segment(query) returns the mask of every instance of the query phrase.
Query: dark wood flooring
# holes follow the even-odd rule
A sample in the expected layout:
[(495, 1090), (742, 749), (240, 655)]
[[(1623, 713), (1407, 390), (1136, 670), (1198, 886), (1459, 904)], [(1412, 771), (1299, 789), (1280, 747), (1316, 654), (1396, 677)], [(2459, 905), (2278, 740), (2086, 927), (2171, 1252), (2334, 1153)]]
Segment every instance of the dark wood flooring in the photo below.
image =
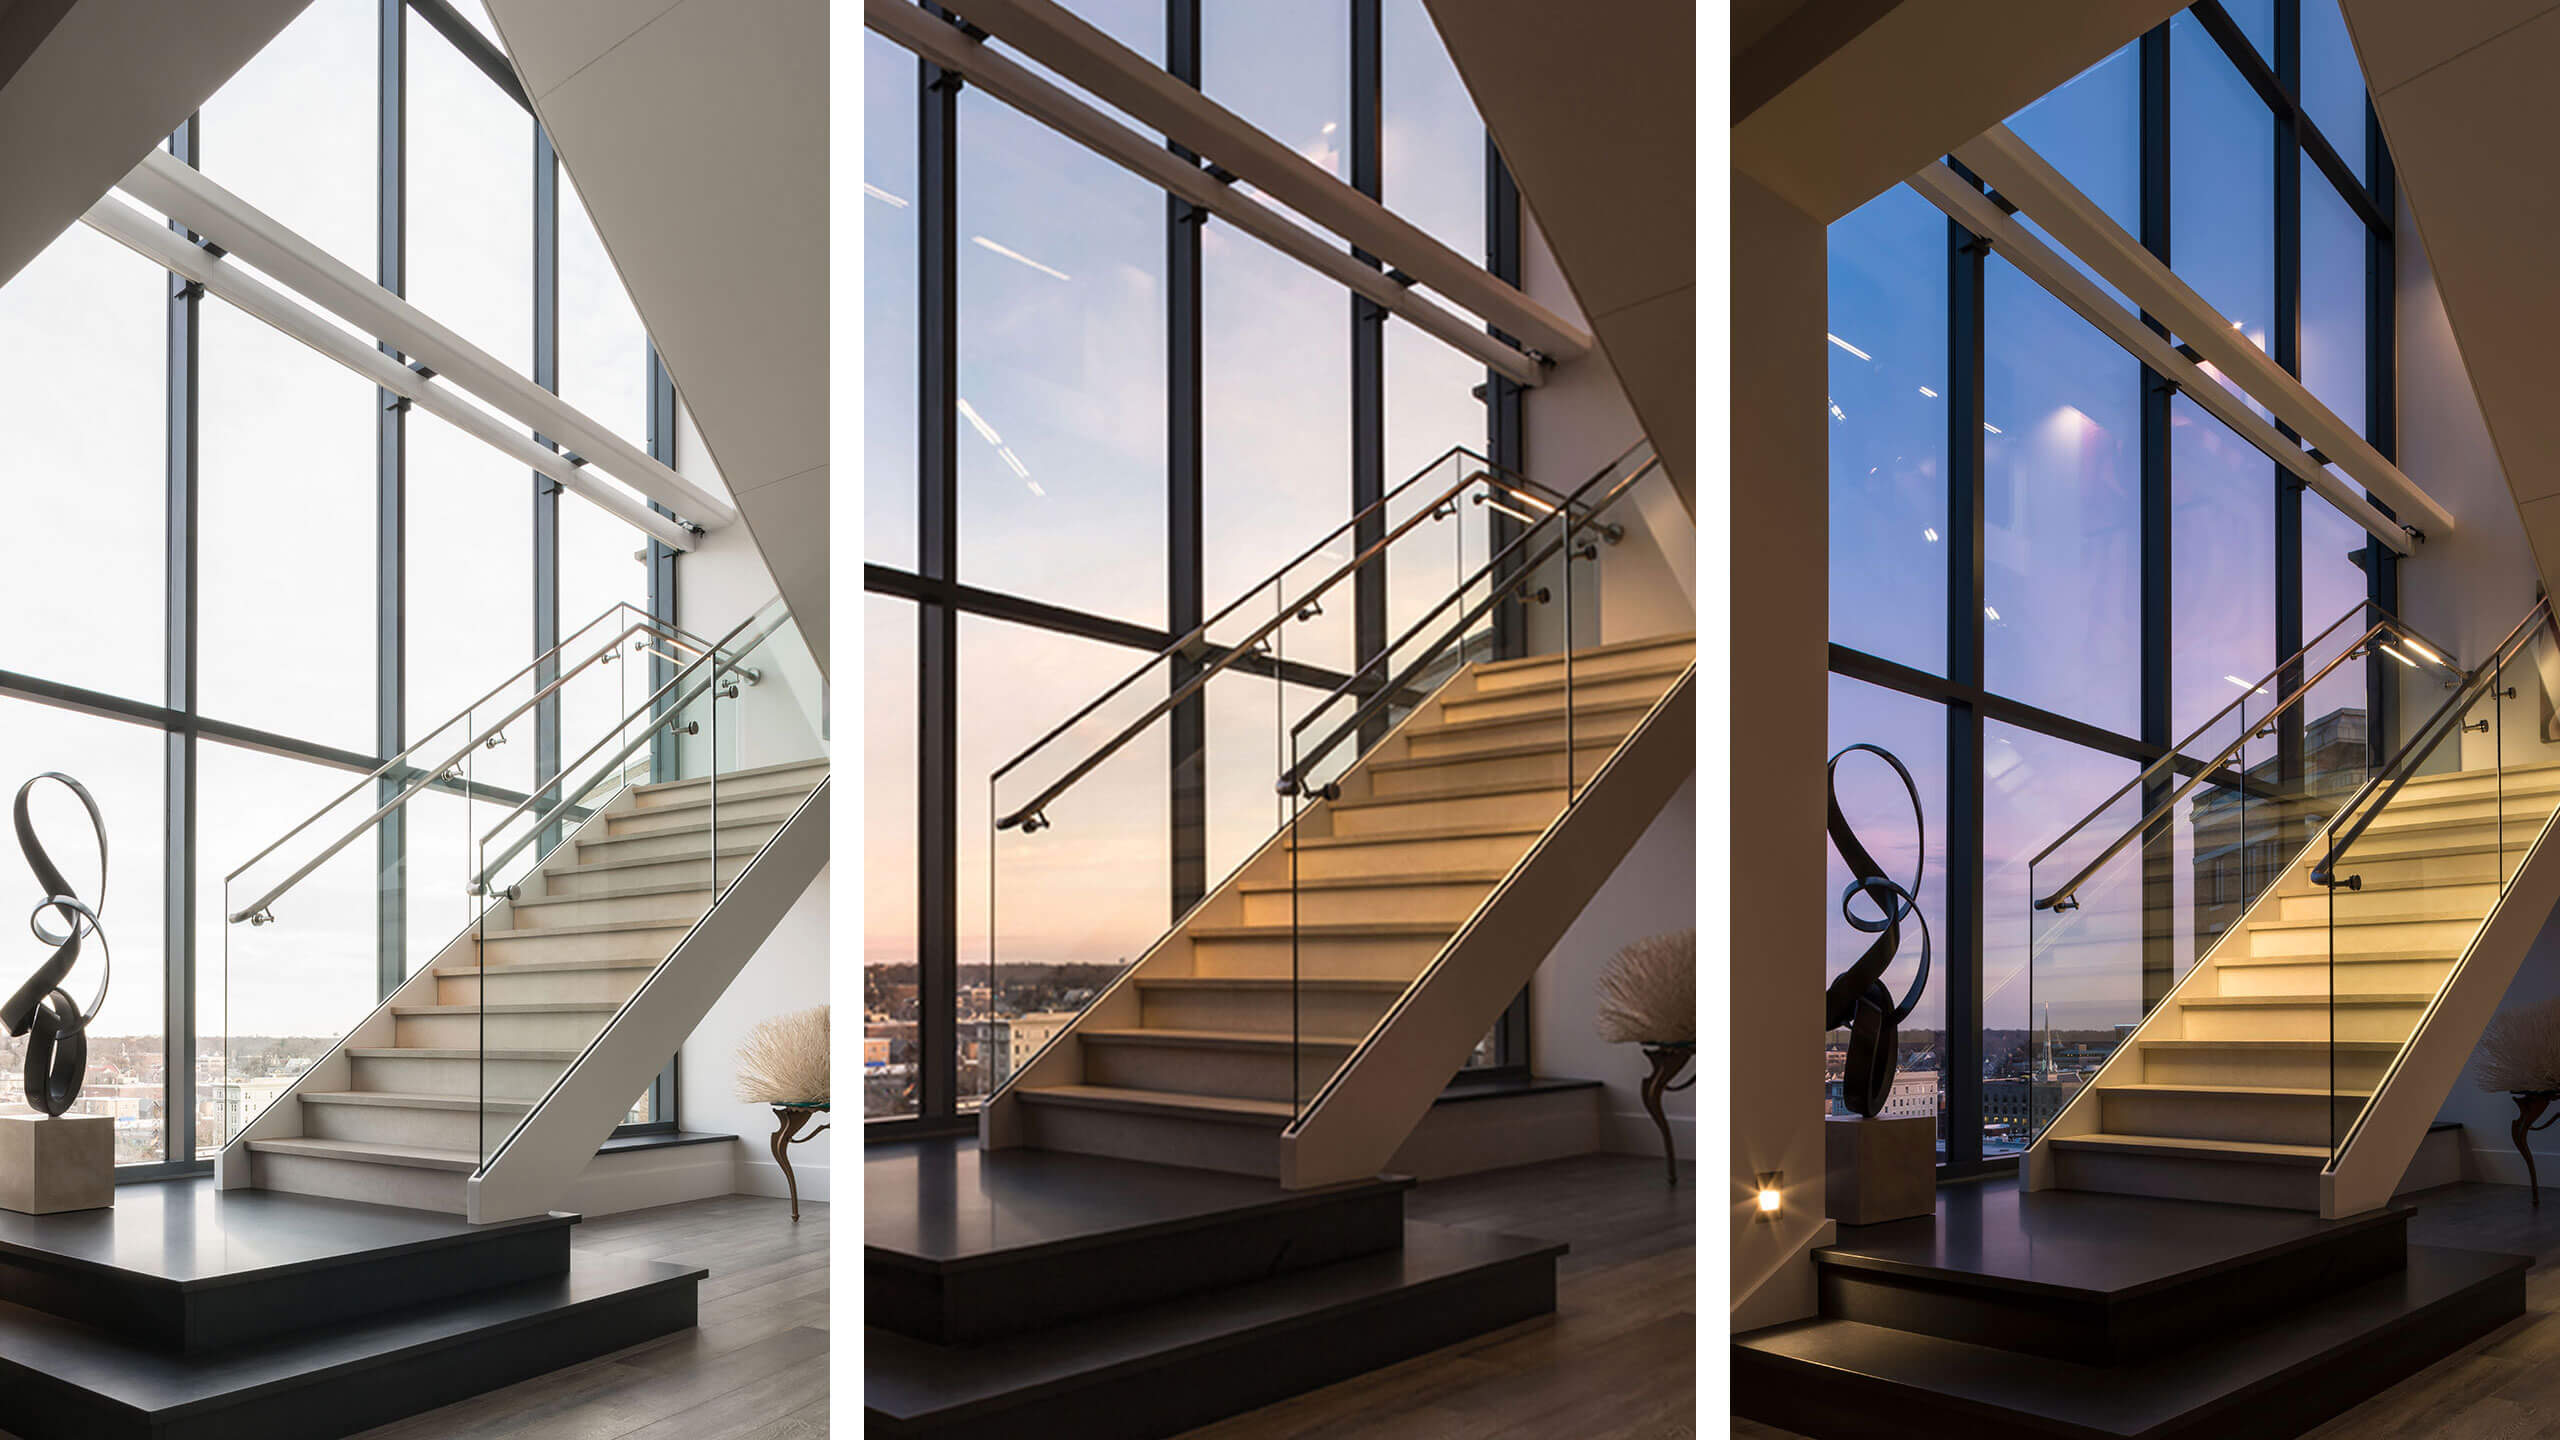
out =
[(784, 1199), (732, 1196), (586, 1220), (571, 1233), (576, 1250), (685, 1262), (711, 1271), (700, 1287), (699, 1327), (362, 1433), (364, 1440), (742, 1440), (803, 1440), (828, 1434), (828, 1205), (804, 1201), (797, 1226)]
[(1587, 1156), (1419, 1185), (1407, 1194), (1407, 1218), (1568, 1242), (1572, 1251), (1558, 1263), (1558, 1312), (1192, 1432), (1189, 1440), (1472, 1440), (1667, 1440), (1695, 1435), (1695, 1168), (1684, 1163), (1680, 1188), (1666, 1186), (1658, 1157)]
[[(2410, 1243), (2531, 1255), (2537, 1263), (2527, 1277), (2527, 1314), (2308, 1433), (2309, 1440), (2390, 1440), (2421, 1435), (2460, 1440), (2516, 1440), (2560, 1434), (2560, 1190), (2548, 1190), (2538, 1211), (2520, 1186), (2461, 1183), (2401, 1198), (2417, 1209), (2407, 1228)], [(1799, 1440), (1792, 1433), (1736, 1417), (1731, 1433), (1740, 1440)]]

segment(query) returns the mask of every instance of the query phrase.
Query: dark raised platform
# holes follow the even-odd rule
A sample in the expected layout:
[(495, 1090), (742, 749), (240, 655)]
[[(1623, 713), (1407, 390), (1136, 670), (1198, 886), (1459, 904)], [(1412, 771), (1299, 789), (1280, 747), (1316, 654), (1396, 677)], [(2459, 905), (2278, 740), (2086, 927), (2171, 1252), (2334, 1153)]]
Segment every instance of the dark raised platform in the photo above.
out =
[(982, 1153), (974, 1141), (945, 1139), (875, 1146), (864, 1161), (866, 1323), (934, 1343), (985, 1340), (1394, 1248), (1402, 1239), (1402, 1193), (1413, 1182), (1395, 1177), (1296, 1193), (1253, 1177), (1025, 1148)]
[(473, 1227), (459, 1217), (278, 1192), (217, 1189), (209, 1178), (121, 1186), (112, 1209), (34, 1217), (0, 1211), (0, 1430), (27, 1440), (322, 1437), (346, 1434), (693, 1325), (699, 1271), (657, 1262), (571, 1256), (567, 1214)]
[(1134, 1440), (1169, 1435), (1554, 1310), (1556, 1243), (1404, 1221), (1401, 1176), (1295, 1193), (1253, 1177), (1022, 1148), (981, 1153), (973, 1139), (874, 1146), (865, 1159), (866, 1434), (1010, 1438), (1025, 1434)]
[(2522, 1312), (2526, 1257), (2408, 1246), (2405, 1206), (2333, 1222), (2291, 1211), (2067, 1191), (2023, 1193), (2014, 1179), (1942, 1187), (1936, 1217), (1840, 1230), (1837, 1244), (1815, 1252), (1821, 1316), (1736, 1337), (1732, 1351), (1734, 1412), (1820, 1438), (1951, 1432), (1996, 1436), (2292, 1435), (2399, 1380)]

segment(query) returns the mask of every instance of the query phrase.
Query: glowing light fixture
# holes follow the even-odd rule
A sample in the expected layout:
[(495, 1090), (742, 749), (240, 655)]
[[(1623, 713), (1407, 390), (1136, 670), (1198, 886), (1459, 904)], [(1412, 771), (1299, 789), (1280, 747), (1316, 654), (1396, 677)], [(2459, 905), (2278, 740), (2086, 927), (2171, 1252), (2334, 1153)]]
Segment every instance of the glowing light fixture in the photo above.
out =
[(2403, 636), (2401, 642), (2407, 649), (2440, 666), (2448, 663), (2439, 655), (2423, 644), (2411, 637)]
[(2001, 618), (1995, 607), (1986, 604), (1985, 609), (1986, 618), (1995, 622), (1999, 621)]
[(1864, 361), (1872, 361), (1872, 357), (1869, 353), (1836, 335), (1826, 332), (1826, 339), (1832, 344)]
[(873, 184), (865, 181), (863, 188), (865, 194), (899, 209), (909, 208), (909, 201), (888, 192)]
[(1985, 421), (1983, 428), (1986, 432), (1993, 435), (2000, 435), (2004, 433), (1995, 425)]
[(1940, 538), (1939, 532), (1933, 527), (1924, 527), (1924, 540), (1929, 543), (1937, 543)]
[(1781, 1172), (1771, 1172), (1755, 1178), (1753, 1207), (1760, 1220), (1776, 1221), (1783, 1211), (1783, 1177)]
[(1929, 398), (1938, 398), (1939, 393), (1930, 387), (1923, 385), (1918, 387), (1919, 393)]
[(997, 254), (1062, 281), (1071, 281), (1072, 277), (1065, 272), (1037, 261), (1000, 243), (981, 235), (972, 236), (972, 243)]
[(2420, 668), (2416, 661), (2388, 642), (2383, 642), (2378, 646), (2381, 650), (2390, 655), (2404, 665), (2412, 669)]
[(2222, 678), (2245, 691), (2253, 691), (2260, 694), (2268, 693), (2263, 686), (2253, 686), (2247, 680), (2235, 675), (2227, 674)]

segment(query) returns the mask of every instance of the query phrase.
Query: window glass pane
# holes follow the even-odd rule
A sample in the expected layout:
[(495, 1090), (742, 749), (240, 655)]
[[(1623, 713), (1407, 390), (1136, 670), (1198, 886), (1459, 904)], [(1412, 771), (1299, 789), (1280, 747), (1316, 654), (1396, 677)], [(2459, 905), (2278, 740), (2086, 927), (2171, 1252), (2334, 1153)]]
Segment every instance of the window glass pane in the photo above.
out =
[[(1166, 929), (1172, 917), (1168, 726), (1153, 725), (1045, 808), (1052, 826), (1033, 835), (1011, 830), (993, 841), (1001, 870), (990, 876), (990, 775), (1028, 745), (1148, 657), (1138, 650), (980, 617), (962, 616), (959, 634), (959, 1093), (966, 1105), (1004, 1079), (1042, 1023), (1034, 1018), (1076, 1009)], [(994, 941), (990, 943), (991, 880)]]
[(1203, 91), (1227, 109), (1286, 145), (1338, 180), (1349, 181), (1350, 57), (1350, 5), (1308, 5), (1299, 0), (1223, 0), (1202, 9)]
[(408, 16), (407, 171), (407, 298), (421, 310), (520, 372), (531, 370), (533, 118), (412, 10)]
[(369, 754), (376, 741), (376, 387), (259, 321), (210, 296), (199, 304), (198, 702), (207, 716)]
[[(1486, 369), (1439, 340), (1398, 321), (1388, 321), (1385, 333), (1385, 484), (1390, 490), (1411, 477), (1432, 470), (1387, 506), (1384, 522), (1392, 529), (1458, 480), (1454, 467), (1431, 467), (1454, 447), (1482, 456), (1487, 448), (1487, 412), (1473, 391), (1485, 383)], [(1426, 520), (1406, 533), (1388, 553), (1388, 634), (1401, 636), (1450, 594), (1461, 578), (1486, 564), (1490, 512), (1468, 504), (1446, 519)], [(1436, 615), (1413, 644), (1425, 647), (1456, 626), (1457, 610)], [(1289, 638), (1303, 652), (1306, 636), (1300, 631)]]
[(1161, 192), (973, 88), (961, 94), (960, 237), (960, 542), (962, 579), (991, 588), (1148, 624), (1164, 620), (1165, 410), (1164, 208)]
[(1383, 204), (1462, 256), (1479, 260), (1486, 252), (1485, 197), (1486, 147), (1484, 130), (1471, 98), (1421, 0), (1385, 0), (1382, 11), (1382, 69), (1381, 196)]
[(532, 474), (487, 445), (422, 412), (411, 412), (407, 426), (405, 626), (407, 734), (418, 739), (444, 723), (532, 659)]
[[(2224, 7), (2258, 55), (2272, 68), (2276, 62), (2274, 35), (2274, 0), (2225, 0)], [(2181, 18), (2185, 18), (2186, 12), (2181, 12)]]
[(2139, 43), (2125, 46), (2010, 117), (2007, 126), (2128, 232), (2139, 234)]
[(1987, 685), (1999, 693), (2129, 735), (2139, 726), (2139, 375), (2137, 362), (2025, 276), (1995, 257), (1986, 267), (1985, 421), (1985, 640)]
[[(63, 987), (84, 1010), (92, 1004), (102, 975), (110, 985), (87, 1033), (88, 1060), (81, 1093), (71, 1113), (113, 1115), (115, 1164), (155, 1163), (168, 1158), (164, 935), (165, 738), (161, 730), (13, 700), (0, 700), (0, 802), (7, 802), (30, 777), (54, 770), (78, 779), (99, 805), (107, 841), (107, 872), (102, 885), (89, 817), (74, 795), (49, 782), (30, 796), (32, 826), (79, 899), (99, 908), (106, 953), (89, 940)], [(0, 1114), (32, 1114), (20, 1084), (27, 1041), (0, 1034)], [(11, 944), (10, 989), (54, 948), (22, 933)], [(41, 891), (12, 855), (12, 914), (32, 913)], [(43, 923), (59, 933), (62, 917), (47, 909)]]
[(864, 355), (864, 546), (866, 558), (902, 568), (916, 565), (916, 539), (919, 334), (917, 316), (917, 119), (920, 63), (911, 53), (874, 33), (864, 36)]
[[(2250, 693), (2278, 660), (2275, 635), (2275, 464), (2184, 395), (2171, 399), (2171, 733), (2182, 738), (2244, 693)], [(2205, 744), (2216, 749), (2237, 736), (2239, 726), (2225, 722)]]
[(1833, 224), (1829, 230), (1830, 634), (1840, 644), (1942, 674), (1946, 657), (1947, 480), (1945, 471), (1948, 223), (1939, 211), (1903, 187), (1895, 187)]
[(167, 273), (83, 225), (72, 225), (0, 290), (0, 485), (10, 497), (14, 529), (33, 542), (16, 546), (0, 578), (0, 668), (157, 702), (164, 699), (165, 438)]
[[(2016, 1153), (2031, 1139), (2030, 1118), (2050, 1119), (2116, 1043), (2116, 1027), (2140, 1020), (2143, 975), (2137, 925), (2127, 929), (2113, 913), (2099, 916), (2120, 933), (2077, 937), (2084, 942), (2064, 970), (2039, 962), (2032, 983), (2028, 971), (2031, 858), (2138, 773), (2133, 762), (1994, 721), (1986, 722), (1983, 755), (1983, 1147), (1986, 1154)], [(2048, 1037), (2053, 1065), (2044, 1065)]]
[(376, 276), (379, 6), (366, 0), (317, 0), (202, 106), (201, 162), (204, 174), (366, 276)]
[(2274, 324), (2274, 119), (2271, 111), (2190, 12), (2181, 12), (2170, 21), (2171, 79), (2170, 262), (2174, 272), (2264, 351)]
[(563, 400), (635, 446), (646, 449), (648, 434), (648, 339), (646, 330), (565, 168), (560, 171), (559, 222), (559, 393)]
[[(1839, 790), (1843, 816), (1873, 857), (1897, 883), (1907, 884), (1916, 867), (1920, 872), (1919, 909), (1931, 937), (1932, 967), (1920, 1001), (1898, 1028), (1899, 1073), (1884, 1116), (1939, 1114), (1938, 1152), (1945, 1153), (1943, 1082), (1946, 944), (1946, 717), (1942, 706), (1835, 675), (1829, 679), (1829, 748), (1834, 752), (1855, 743), (1875, 744), (1893, 753), (1911, 771), (1923, 813), (1916, 831), (1905, 792), (1889, 768), (1872, 756), (1855, 755), (1841, 761)], [(1851, 878), (1837, 851), (1826, 847), (1826, 976), (1835, 977), (1862, 956), (1877, 937), (1854, 929), (1839, 916), (1838, 900)], [(1916, 971), (1921, 948), (1921, 926), (1906, 920), (1896, 956), (1883, 978), (1898, 1004)], [(1834, 1031), (1826, 1040), (1826, 1114), (1850, 1114), (1840, 1098), (1847, 1033)], [(1870, 920), (1879, 913), (1872, 901), (1860, 900), (1856, 914)]]
[(917, 784), (917, 609), (908, 602), (874, 595), (865, 597), (863, 792), (865, 843), (862, 926), (864, 990), (864, 1117), (914, 1115), (918, 1109)]
[[(2361, 178), (2367, 174), (2364, 76), (2337, 0), (2301, 0), (2301, 102), (2306, 113), (2354, 174)], [(2306, 176), (2317, 169), (2306, 157)]]
[[(2365, 529), (2315, 493), (2305, 493), (2302, 502), (2303, 609), (2306, 635), (2316, 634), (2367, 598), (2371, 539)], [(2304, 707), (2308, 769), (2319, 783), (2313, 788), (2334, 795), (2361, 781), (2369, 756), (2367, 662), (2359, 657), (2340, 666), (2315, 686)], [(2348, 624), (2359, 631), (2375, 618), (2367, 611)], [(2335, 643), (2323, 649), (2334, 654)]]
[(2304, 386), (2360, 434), (2365, 430), (2367, 371), (2366, 340), (2366, 226), (2319, 170), (2306, 163), (2301, 174), (2302, 215), (2301, 376)]

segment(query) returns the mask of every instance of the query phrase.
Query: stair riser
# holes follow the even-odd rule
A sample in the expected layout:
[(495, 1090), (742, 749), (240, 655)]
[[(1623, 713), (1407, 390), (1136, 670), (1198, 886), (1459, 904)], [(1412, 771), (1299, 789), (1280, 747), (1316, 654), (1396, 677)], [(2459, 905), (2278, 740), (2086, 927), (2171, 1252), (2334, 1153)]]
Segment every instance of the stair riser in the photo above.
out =
[[(1565, 781), (1564, 749), (1560, 746), (1538, 754), (1470, 759), (1460, 758), (1425, 767), (1374, 771), (1370, 775), (1370, 795), (1377, 798), (1432, 794), (1480, 786), (1519, 783), (1561, 784)], [(1576, 746), (1577, 780), (1588, 780), (1604, 763), (1613, 746), (1603, 743), (1587, 743)]]
[[(722, 792), (748, 788), (789, 788), (805, 794), (829, 773), (829, 762), (818, 758), (801, 765), (744, 776), (724, 773), (716, 778)], [(634, 806), (645, 809), (702, 801), (710, 797), (714, 777), (706, 776), (677, 781), (655, 783), (633, 790)]]
[(352, 1056), (352, 1089), (477, 1097), (483, 1093), (521, 1099), (540, 1097), (566, 1070), (566, 1062), (507, 1060), (480, 1061), (437, 1057), (372, 1057)]
[(1430, 829), (1487, 826), (1542, 826), (1563, 810), (1568, 797), (1561, 785), (1556, 789), (1449, 799), (1412, 798), (1389, 805), (1348, 807), (1334, 811), (1334, 833), (1339, 836), (1401, 834)]
[[(1292, 1033), (1292, 1003), (1288, 992), (1142, 989), (1141, 1024), (1149, 1028), (1216, 1030), (1285, 1036)], [(1383, 1016), (1396, 997), (1387, 993), (1306, 990), (1297, 994), (1296, 1032), (1335, 1035), (1366, 1035)]]
[[(1117, 1042), (1082, 1045), (1083, 1083), (1099, 1086), (1275, 1101), (1291, 1098), (1293, 1056), (1285, 1049), (1247, 1051), (1204, 1047)], [(1296, 1053), (1296, 1084), (1300, 1098), (1311, 1097), (1350, 1052), (1338, 1046), (1308, 1047)]]
[[(489, 972), (485, 979), (488, 1002), (495, 1004), (587, 1003), (621, 1003), (634, 993), (652, 966), (605, 970), (548, 971), (512, 975), (502, 968)], [(484, 979), (472, 975), (440, 976), (435, 979), (437, 1004), (480, 1004)]]
[(2057, 1148), (2054, 1152), (2056, 1182), (2063, 1188), (2313, 1211), (2319, 1210), (2319, 1172), (2316, 1167), (2200, 1160), (2181, 1157), (2094, 1153)]
[[(1297, 923), (1309, 925), (1422, 922), (1444, 923), (1454, 927), (1474, 913), (1492, 889), (1490, 882), (1467, 882), (1446, 884), (1420, 884), (1335, 890), (1307, 888), (1295, 896)], [(1285, 892), (1247, 892), (1242, 895), (1243, 924), (1282, 925), (1292, 922), (1292, 894)]]
[(2269, 1052), (2236, 1049), (2199, 1051), (2146, 1048), (2140, 1058), (2142, 1078), (2151, 1083), (2322, 1089), (2334, 1083), (2341, 1088), (2372, 1089), (2379, 1084), (2390, 1057), (2370, 1052), (2343, 1052), (2336, 1055), (2333, 1083), (2332, 1056), (2325, 1050)]
[[(699, 857), (709, 852), (710, 838), (707, 828), (690, 828), (666, 834), (583, 839), (574, 846), (577, 863), (584, 864), (678, 857)], [(722, 846), (761, 846), (782, 828), (779, 820), (732, 824), (725, 816), (718, 835)]]
[[(2501, 856), (2484, 851), (2475, 854), (2390, 858), (2369, 854), (2359, 844), (2345, 868), (2348, 874), (2361, 876), (2368, 884), (2415, 882), (2425, 884), (2493, 884), (2503, 875), (2510, 879), (2520, 866), (2525, 852), (2522, 848), (2511, 848)], [(2286, 895), (2307, 891), (2307, 882), (2287, 881)]]
[[(2336, 890), (2334, 914), (2341, 921), (2360, 920), (2371, 916), (2404, 913), (2417, 908), (2477, 922), (2495, 903), (2499, 887), (2485, 880), (2477, 883), (2449, 883), (2422, 891)], [(2327, 920), (2332, 912), (2329, 892), (2305, 894), (2278, 894), (2276, 920)]]
[(1285, 932), (1274, 938), (1194, 940), (1193, 946), (1194, 974), (1206, 978), (1278, 978), (1292, 975), (1347, 979), (1409, 979), (1419, 974), (1446, 943), (1445, 937), (1300, 938), (1294, 946)]
[(1501, 834), (1458, 838), (1390, 840), (1364, 845), (1305, 848), (1297, 853), (1298, 875), (1309, 879), (1353, 878), (1383, 873), (1409, 874), (1451, 870), (1510, 870), (1537, 838), (1527, 834)]
[(692, 926), (689, 921), (652, 929), (578, 934), (546, 934), (543, 927), (490, 931), (481, 941), (480, 962), (492, 967), (533, 962), (605, 959), (643, 961), (653, 964), (664, 959)]
[(2182, 1012), (2183, 1038), (2192, 1040), (2343, 1041), (2406, 1041), (2424, 1008), (2418, 1004), (2384, 1006), (2348, 1005), (2332, 1009), (2322, 998), (2308, 997), (2302, 1003), (2275, 1007), (2186, 1007)]
[(353, 1162), (317, 1157), (255, 1153), (252, 1168), (257, 1188), (331, 1197), (363, 1203), (450, 1213), (465, 1213), (468, 1176), (459, 1172), (425, 1170), (396, 1165)]
[(2402, 790), (2402, 797), (2429, 800), (2446, 799), (2459, 796), (2504, 795), (2511, 800), (2529, 796), (2560, 797), (2560, 770), (2519, 773), (2485, 772), (2452, 777), (2422, 776), (2411, 780)]
[(1196, 1120), (1187, 1117), (1100, 1110), (1025, 1101), (1016, 1106), (1027, 1146), (1120, 1158), (1155, 1164), (1176, 1165), (1277, 1179), (1281, 1122), (1274, 1118), (1267, 1126)]
[[(1448, 731), (1426, 728), (1406, 731), (1409, 757), (1420, 759), (1470, 755), (1488, 750), (1524, 745), (1563, 745), (1568, 737), (1567, 721), (1560, 719), (1523, 719), (1462, 731)], [(1578, 714), (1571, 723), (1571, 737), (1577, 745), (1587, 742), (1614, 743), (1624, 738), (1642, 717), (1635, 711), (1615, 710), (1600, 714)]]
[(511, 924), (520, 929), (538, 930), (634, 920), (657, 920), (682, 923), (687, 928), (711, 907), (713, 892), (707, 888), (651, 895), (602, 895), (566, 900), (556, 904), (517, 904), (511, 911)]
[(2101, 1091), (2101, 1131), (2112, 1134), (2303, 1145), (2331, 1145), (2334, 1135), (2343, 1136), (2362, 1106), (2362, 1097), (2221, 1095), (2170, 1096), (2133, 1092)]
[[(711, 878), (710, 862), (699, 858), (671, 858), (662, 862), (594, 873), (544, 874), (539, 881), (541, 894), (547, 898), (680, 884), (707, 885)], [(718, 879), (725, 884), (735, 879), (753, 857), (741, 855), (721, 858)]]
[[(1658, 669), (1667, 664), (1686, 664), (1694, 652), (1693, 642), (1684, 638), (1653, 646), (1636, 647), (1604, 654), (1574, 656), (1572, 671), (1577, 684), (1586, 677), (1606, 677), (1634, 670)], [(1565, 673), (1564, 658), (1560, 655), (1531, 664), (1478, 671), (1476, 678), (1478, 695), (1561, 681)], [(1667, 682), (1656, 688), (1667, 690)]]
[(395, 1045), (404, 1048), (467, 1048), (484, 1044), (491, 1049), (582, 1049), (601, 1031), (611, 1015), (589, 1011), (521, 1013), (504, 1012), (422, 1016), (400, 1016), (395, 1019)]
[(415, 1148), (491, 1154), (527, 1112), (512, 1108), (480, 1115), (467, 1111), (406, 1108), (380, 1105), (304, 1103), (301, 1110), (305, 1137)]
[[(2500, 828), (2486, 820), (2425, 829), (2413, 823), (2392, 824), (2387, 818), (2378, 821), (2352, 846), (2340, 870), (2354, 875), (2371, 861), (2401, 858), (2417, 852), (2448, 846), (2484, 846), (2500, 841)], [(2528, 847), (2541, 827), (2541, 818), (2513, 820), (2503, 827), (2503, 845), (2521, 848)]]
[[(1451, 723), (1561, 713), (1566, 707), (1566, 694), (1556, 690), (1536, 690), (1523, 693), (1496, 691), (1443, 703), (1442, 717)], [(1659, 697), (1676, 677), (1641, 674), (1593, 676), (1577, 664), (1573, 673), (1572, 703), (1575, 707), (1629, 701), (1650, 701)]]
[[(607, 814), (603, 822), (608, 836), (616, 837), (634, 834), (688, 833), (705, 836), (713, 819), (713, 804), (700, 801), (685, 804), (639, 808)], [(732, 796), (723, 793), (717, 804), (718, 817), (723, 826), (735, 821), (788, 819), (806, 796), (796, 793)]]
[(2247, 937), (2250, 955), (2263, 957), (2325, 956), (2331, 954), (2382, 955), (2421, 952), (2460, 951), (2477, 929), (2477, 921), (2448, 920), (2281, 928), (2254, 927)]
[(2222, 996), (2324, 996), (2332, 992), (2349, 995), (2434, 993), (2450, 972), (2450, 960), (2358, 960), (2331, 965), (2324, 959), (2307, 959), (2299, 963), (2262, 965), (2218, 964), (2212, 976)]
[(2458, 820), (2486, 821), (2503, 818), (2507, 824), (2538, 823), (2552, 812), (2556, 796), (2550, 791), (2493, 793), (2486, 790), (2468, 793), (2460, 798), (2430, 794), (2419, 797), (2404, 789), (2367, 833), (2380, 833), (2397, 825)]

